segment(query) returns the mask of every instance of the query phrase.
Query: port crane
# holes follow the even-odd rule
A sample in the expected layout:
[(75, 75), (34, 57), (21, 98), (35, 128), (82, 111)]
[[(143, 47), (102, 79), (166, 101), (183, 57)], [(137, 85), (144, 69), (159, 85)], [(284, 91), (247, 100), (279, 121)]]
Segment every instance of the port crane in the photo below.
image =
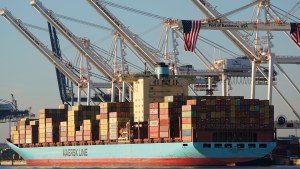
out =
[(11, 101), (7, 101), (7, 100), (0, 99), (0, 123), (13, 122), (17, 121), (22, 118), (25, 117), (34, 117), (34, 114), (32, 114), (31, 115), (30, 110), (19, 110), (17, 105), (17, 101), (14, 97), (12, 93), (11, 95)]
[[(55, 68), (58, 84), (58, 85), (60, 96), (61, 99), (63, 104), (66, 103), (67, 103), (70, 105), (74, 105), (74, 97), (73, 88), (73, 84), (69, 84), (67, 79), (66, 79), (65, 75), (56, 68)], [(48, 27), (51, 44), (52, 50), (59, 58), (60, 59), (62, 59), (61, 54), (60, 46), (59, 44), (59, 40), (57, 36), (55, 28), (52, 27), (48, 21)], [(69, 96), (70, 100), (68, 100), (68, 95), (70, 95), (71, 96), (70, 98)], [(68, 103), (70, 101), (73, 103)], [(67, 93), (68, 91), (68, 94)]]
[[(201, 52), (201, 51), (196, 48), (195, 53), (202, 62), (206, 65), (209, 70), (195, 70), (192, 65), (176, 66), (179, 61), (177, 55), (179, 54), (178, 52), (176, 39), (173, 37), (180, 37), (184, 41), (182, 33), (175, 29), (171, 29), (172, 33), (173, 47), (173, 57), (174, 61), (173, 62), (175, 71), (174, 69), (176, 75), (191, 75), (195, 76), (206, 77), (210, 83), (207, 84), (207, 80), (202, 78), (201, 80), (200, 91), (208, 91), (208, 92), (212, 90), (212, 85), (216, 88), (215, 82), (211, 82), (212, 77), (218, 77), (222, 75), (234, 76), (243, 77), (251, 77), (251, 73), (247, 68), (247, 73), (243, 70), (233, 70), (231, 73), (229, 69), (225, 71), (216, 69), (214, 63), (211, 63)], [(153, 17), (154, 14), (150, 14), (146, 12), (141, 12), (141, 11), (109, 2), (102, 0), (104, 1), (88, 1), (113, 27), (121, 29), (126, 29), (122, 32), (130, 32), (126, 27), (117, 25), (125, 25), (119, 22), (104, 5), (108, 4), (108, 5), (120, 7), (121, 9), (125, 9)], [(167, 28), (170, 27), (170, 20), (165, 17), (155, 16), (155, 18), (162, 20), (166, 20), (165, 24)], [(169, 57), (167, 51), (165, 50), (164, 56)], [(166, 42), (168, 40), (168, 36), (166, 34), (165, 38)], [(244, 60), (237, 59), (238, 63)], [(169, 61), (167, 60), (171, 58), (168, 58), (165, 57), (165, 61)], [(195, 86), (199, 86), (199, 84), (194, 84), (194, 90)], [(167, 42), (166, 44), (166, 48), (167, 50)], [(224, 81), (222, 84), (226, 83)], [(223, 92), (225, 87), (223, 87)], [(168, 32), (168, 29), (165, 30)], [(260, 78), (262, 77), (257, 77)]]
[[(258, 33), (256, 35), (256, 42), (255, 46), (254, 46), (244, 39), (242, 34), (236, 30), (221, 30), (252, 62), (252, 71), (251, 98), (255, 98), (255, 77), (255, 73), (256, 67), (263, 73), (266, 78), (268, 77), (269, 84), (268, 89), (268, 99), (272, 105), (272, 86), (273, 76), (272, 72), (274, 63), (284, 74), (296, 90), (300, 93), (299, 89), (297, 87), (291, 80), (287, 74), (283, 70), (279, 64), (299, 64), (300, 57), (296, 57), (286, 56), (282, 57), (276, 56), (271, 52), (269, 44), (270, 42), (270, 32), (267, 31), (267, 42), (268, 42), (266, 51), (269, 51), (268, 55), (263, 54), (263, 51), (259, 50), (260, 48)], [(260, 6), (264, 6), (266, 8), (270, 7), (270, 2), (264, 1), (256, 1), (250, 4), (228, 13), (223, 15), (216, 10), (207, 0), (192, 0), (193, 4), (209, 18), (209, 20), (216, 20), (220, 19), (224, 22), (225, 21), (229, 21), (226, 16), (244, 9), (248, 7), (259, 3)], [(268, 60), (269, 66), (269, 76), (265, 75), (261, 70), (256, 60), (262, 60), (260, 59)], [(284, 100), (291, 109), (298, 119), (300, 119), (299, 115), (279, 90), (274, 84), (273, 87), (279, 94)], [(284, 23), (279, 17), (275, 17), (278, 23)], [(260, 10), (257, 10), (257, 17), (260, 13)], [(257, 18), (256, 23), (258, 23), (261, 21)], [(267, 16), (265, 16), (265, 20), (267, 20)]]
[[(45, 6), (43, 6), (41, 2), (37, 0), (31, 0), (30, 3), (40, 14), (46, 18), (48, 22), (58, 30), (59, 30), (62, 35), (66, 37), (66, 39), (70, 41), (83, 55), (85, 57), (102, 73), (112, 82), (112, 94), (111, 101), (114, 101), (115, 95), (115, 85), (117, 77), (117, 74), (114, 74), (114, 70), (113, 69), (110, 65), (106, 63), (105, 59), (99, 54), (91, 47), (89, 42), (87, 43), (82, 43), (81, 41), (82, 39), (73, 34), (64, 24), (60, 22), (52, 10), (47, 9)], [(126, 93), (124, 88), (122, 93)]]
[[(2, 16), (10, 22), (27, 40), (31, 42), (31, 44), (37, 48), (52, 64), (70, 80), (77, 86), (80, 88), (86, 88), (87, 86), (87, 82), (85, 78), (80, 78), (77, 71), (72, 65), (72, 64), (61, 59), (60, 60), (58, 55), (50, 50), (36, 37), (28, 30), (21, 20), (15, 18), (8, 10), (4, 9), (0, 9), (0, 15)], [(98, 87), (105, 86), (106, 84), (99, 83), (94, 86)], [(96, 95), (103, 101), (105, 100), (104, 99), (100, 94)], [(80, 99), (80, 95), (78, 95), (78, 102), (80, 103), (81, 97)]]

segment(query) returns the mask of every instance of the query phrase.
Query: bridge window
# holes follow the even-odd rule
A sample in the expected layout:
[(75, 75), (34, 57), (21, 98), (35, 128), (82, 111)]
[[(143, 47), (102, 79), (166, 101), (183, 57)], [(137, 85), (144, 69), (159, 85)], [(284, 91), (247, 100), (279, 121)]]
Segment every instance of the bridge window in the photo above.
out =
[(214, 147), (217, 148), (222, 148), (222, 144), (215, 144)]
[(256, 148), (256, 145), (254, 144), (248, 144), (248, 147), (251, 148)]
[(259, 148), (267, 148), (267, 144), (259, 144)]
[(240, 148), (244, 148), (246, 146), (243, 144), (237, 144), (237, 147)]
[(203, 144), (203, 148), (211, 148), (211, 144)]
[(224, 147), (227, 148), (232, 148), (232, 144), (225, 144)]

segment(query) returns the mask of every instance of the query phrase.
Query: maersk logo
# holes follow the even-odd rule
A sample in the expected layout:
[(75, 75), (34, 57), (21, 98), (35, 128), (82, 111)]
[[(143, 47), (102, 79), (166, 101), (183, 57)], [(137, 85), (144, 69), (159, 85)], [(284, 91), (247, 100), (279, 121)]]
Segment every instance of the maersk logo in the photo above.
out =
[(83, 149), (63, 149), (63, 156), (88, 156), (87, 148)]

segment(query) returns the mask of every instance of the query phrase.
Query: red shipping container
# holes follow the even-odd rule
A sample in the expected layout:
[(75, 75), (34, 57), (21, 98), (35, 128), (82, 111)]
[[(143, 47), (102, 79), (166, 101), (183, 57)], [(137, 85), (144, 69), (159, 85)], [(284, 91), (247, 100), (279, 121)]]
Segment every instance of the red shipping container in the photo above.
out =
[(192, 140), (192, 136), (182, 136), (183, 143), (184, 142), (191, 142)]
[(182, 124), (191, 124), (192, 123), (192, 119), (193, 119), (195, 118), (187, 117), (183, 117), (182, 120)]
[(53, 138), (46, 138), (46, 142), (48, 143), (52, 143), (53, 142)]
[(169, 137), (169, 132), (162, 131), (164, 132), (160, 131), (160, 138), (165, 138)]
[(104, 113), (100, 114), (100, 119), (108, 119), (108, 114), (107, 113)]
[(68, 141), (75, 141), (75, 137), (73, 136), (68, 136)]
[(149, 115), (149, 120), (158, 120), (158, 118), (159, 120), (158, 115)]
[(162, 119), (160, 118), (159, 122), (160, 126), (168, 126), (169, 124), (169, 119)]
[(168, 115), (170, 113), (170, 109), (164, 108), (165, 109), (162, 108), (160, 109), (159, 110), (159, 114), (162, 115)]
[(169, 115), (160, 115), (160, 119), (169, 119)]
[(148, 137), (153, 138), (158, 138), (159, 132), (158, 131), (156, 132), (151, 132), (150, 130), (150, 136)]
[(159, 103), (157, 102), (153, 103), (150, 103), (149, 106), (150, 109), (159, 109)]
[(61, 131), (60, 134), (60, 136), (67, 136), (67, 132), (65, 131)]
[(169, 126), (160, 126), (160, 132), (165, 132), (169, 131)]
[(117, 117), (117, 112), (109, 112), (109, 117)]
[(159, 131), (159, 127), (157, 126), (150, 126), (149, 128), (150, 132), (158, 132)]
[(90, 131), (84, 131), (83, 134), (84, 132), (84, 136), (91, 136), (91, 131), (89, 130)]
[(106, 108), (100, 108), (100, 114), (107, 114), (108, 113), (108, 109)]
[(46, 118), (46, 123), (52, 123), (52, 118)]

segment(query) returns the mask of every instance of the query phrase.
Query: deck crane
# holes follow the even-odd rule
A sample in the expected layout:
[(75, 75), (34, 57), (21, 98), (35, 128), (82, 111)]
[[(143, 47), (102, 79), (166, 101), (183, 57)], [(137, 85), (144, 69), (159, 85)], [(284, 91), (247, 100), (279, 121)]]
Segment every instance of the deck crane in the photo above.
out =
[[(252, 70), (253, 76), (252, 74), (251, 94), (251, 98), (255, 98), (255, 86), (254, 88), (255, 79), (252, 77), (255, 77), (255, 73), (256, 66), (260, 71), (260, 68), (255, 61), (255, 55), (251, 55), (255, 49), (253, 45), (244, 40), (241, 33), (235, 30), (222, 30), (223, 33), (249, 58), (252, 62)], [(273, 77), (272, 79), (272, 72), (271, 74), (273, 67), (273, 60), (280, 69), (281, 70), (282, 70), (278, 64), (298, 64), (300, 63), (300, 59), (299, 57), (289, 56), (279, 57), (281, 56), (273, 56), (268, 60), (270, 60), (269, 65), (269, 77), (268, 98), (270, 102), (271, 105), (272, 101), (272, 91), (271, 89)], [(230, 20), (225, 17), (227, 16), (222, 15), (206, 0), (191, 0), (197, 8), (201, 11), (208, 17), (212, 20), (218, 17), (223, 16), (221, 21), (228, 21)], [(288, 105), (293, 111), (293, 112), (299, 120), (300, 118), (298, 114), (278, 89), (277, 87), (273, 85), (273, 86), (276, 90), (281, 96)], [(292, 83), (295, 88), (297, 89), (299, 88), (295, 87), (294, 83)], [(259, 3), (262, 1), (257, 1), (255, 2)]]
[(40, 1), (36, 0), (31, 0), (30, 3), (40, 14), (46, 18), (48, 22), (58, 30), (59, 30), (61, 34), (75, 46), (83, 55), (85, 57), (102, 73), (104, 74), (106, 78), (110, 80), (112, 83), (112, 94), (111, 101), (114, 101), (115, 95), (114, 91), (117, 75), (115, 75), (112, 68), (107, 64), (106, 63), (105, 59), (99, 54), (91, 47), (88, 45), (89, 43), (82, 44), (82, 39), (78, 37), (74, 34), (62, 23), (58, 19), (53, 11), (44, 7), (42, 3)]
[[(70, 80), (77, 86), (82, 88), (87, 86), (86, 81), (87, 80), (82, 79), (78, 76), (76, 71), (71, 64), (60, 59), (59, 58), (56, 54), (50, 50), (36, 37), (25, 27), (24, 23), (20, 20), (15, 18), (8, 10), (4, 9), (0, 9), (0, 15), (4, 17), (6, 19), (34, 46), (61, 72)], [(102, 100), (104, 100), (101, 95), (96, 95)], [(82, 100), (81, 99), (80, 100), (78, 95), (78, 101)], [(101, 87), (102, 84), (97, 85)]]
[(128, 28), (126, 28), (124, 24), (107, 9), (100, 1), (94, 0), (87, 0), (87, 1), (100, 15), (104, 17), (104, 18), (112, 27), (118, 31), (125, 40), (136, 52), (146, 60), (153, 66), (159, 62), (161, 62), (161, 54), (154, 53), (149, 47), (145, 45), (141, 39), (135, 34), (131, 32)]

